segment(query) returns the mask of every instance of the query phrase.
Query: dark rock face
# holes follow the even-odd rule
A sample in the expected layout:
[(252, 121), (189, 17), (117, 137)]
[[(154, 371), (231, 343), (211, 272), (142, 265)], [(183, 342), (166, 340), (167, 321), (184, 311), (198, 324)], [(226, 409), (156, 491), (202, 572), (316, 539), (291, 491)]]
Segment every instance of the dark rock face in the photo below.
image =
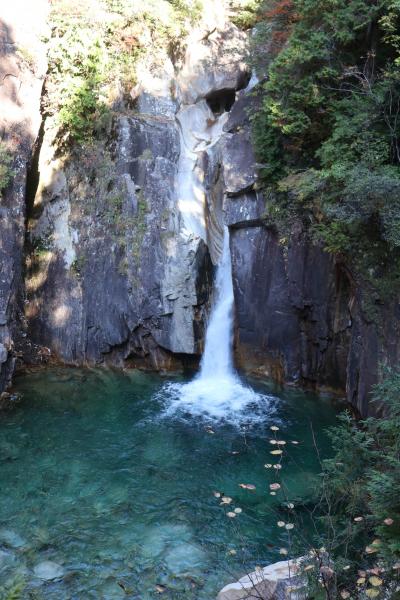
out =
[[(8, 154), (12, 160), (10, 166), (13, 175), (12, 180), (4, 191), (0, 190), (0, 394), (7, 388), (11, 381), (16, 359), (16, 347), (21, 330), (21, 314), (23, 310), (23, 276), (22, 272), (25, 231), (25, 198), (27, 179), (35, 141), (38, 135), (41, 121), (40, 108), (40, 100), (46, 65), (44, 44), (39, 39), (46, 31), (46, 18), (47, 2), (40, 0), (35, 5), (25, 7), (24, 25), (21, 21), (20, 8), (17, 3), (9, 3), (2, 7), (2, 14), (0, 18), (0, 137)], [(24, 57), (23, 50), (29, 50), (30, 65)]]
[[(69, 363), (133, 365), (157, 369), (172, 368), (180, 364), (180, 354), (198, 354), (200, 349), (197, 345), (204, 332), (203, 316), (212, 282), (213, 269), (205, 244), (200, 241), (188, 253), (176, 235), (177, 221), (174, 193), (174, 179), (179, 151), (179, 140), (175, 123), (167, 119), (124, 116), (116, 120), (112, 131), (110, 151), (103, 147), (91, 160), (95, 173), (101, 173), (101, 178), (87, 181), (87, 166), (78, 167), (77, 160), (64, 166), (64, 180), (70, 184), (62, 189), (53, 183), (60, 181), (60, 171), (51, 177), (49, 185), (39, 190), (42, 209), (39, 219), (32, 224), (35, 240), (40, 239), (50, 229), (52, 239), (48, 249), (35, 259), (27, 280), (31, 337), (37, 345), (49, 347), (57, 358)], [(43, 279), (35, 286), (35, 270), (38, 266)], [(175, 285), (166, 290), (164, 284), (172, 274)], [(62, 209), (59, 214), (53, 208), (58, 201)]]
[[(242, 92), (224, 128), (225, 134), (210, 159), (208, 180), (209, 194), (208, 220), (209, 230), (216, 229), (214, 223), (222, 213), (225, 223), (229, 226), (236, 314), (236, 337), (235, 344), (237, 365), (245, 370), (274, 378), (283, 383), (296, 384), (321, 391), (332, 391), (344, 395), (360, 414), (365, 415), (380, 408), (369, 406), (369, 395), (372, 385), (378, 381), (379, 362), (396, 363), (399, 352), (398, 336), (392, 327), (385, 329), (368, 319), (363, 308), (363, 284), (354, 280), (347, 266), (311, 243), (299, 222), (293, 226), (288, 245), (279, 243), (279, 233), (265, 223), (266, 201), (258, 190), (254, 158), (249, 141), (249, 114), (258, 102), (257, 95)], [(395, 307), (379, 308), (382, 323), (393, 322), (389, 315), (394, 314)]]

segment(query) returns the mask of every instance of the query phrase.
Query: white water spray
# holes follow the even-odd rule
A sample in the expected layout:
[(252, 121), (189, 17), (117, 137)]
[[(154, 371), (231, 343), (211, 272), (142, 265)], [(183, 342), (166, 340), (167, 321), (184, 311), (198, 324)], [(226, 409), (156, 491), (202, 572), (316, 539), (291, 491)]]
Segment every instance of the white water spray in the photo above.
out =
[(264, 417), (264, 411), (259, 409), (269, 400), (266, 396), (258, 394), (247, 386), (243, 385), (233, 367), (232, 354), (233, 320), (233, 292), (228, 229), (225, 227), (222, 257), (218, 267), (215, 284), (215, 300), (206, 334), (205, 350), (202, 358), (200, 372), (192, 382), (185, 384), (168, 384), (169, 405), (166, 414), (174, 413), (178, 410), (195, 415), (238, 423), (245, 417), (247, 421), (256, 421)]

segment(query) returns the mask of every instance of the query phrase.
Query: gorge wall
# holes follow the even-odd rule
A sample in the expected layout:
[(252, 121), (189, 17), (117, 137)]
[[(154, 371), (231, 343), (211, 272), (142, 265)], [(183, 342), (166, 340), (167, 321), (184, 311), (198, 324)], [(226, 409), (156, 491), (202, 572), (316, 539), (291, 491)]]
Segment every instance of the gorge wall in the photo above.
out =
[[(177, 56), (161, 47), (138, 61), (137, 82), (127, 95), (115, 89), (110, 120), (103, 135), (86, 147), (77, 145), (67, 154), (59, 149), (57, 115), (42, 109), (43, 122), (37, 156), (33, 152), (41, 121), (39, 106), (45, 66), (30, 71), (23, 60), (15, 64), (31, 92), (29, 98), (20, 102), (14, 88), (7, 92), (21, 113), (18, 120), (1, 125), (8, 136), (26, 118), (29, 122), (15, 152), (16, 176), (1, 200), (0, 291), (0, 390), (8, 386), (17, 356), (24, 363), (53, 360), (76, 365), (111, 365), (162, 370), (196, 364), (203, 349), (205, 329), (211, 301), (214, 271), (220, 255), (223, 225), (229, 226), (236, 313), (235, 351), (238, 365), (248, 371), (293, 384), (343, 393), (361, 414), (368, 414), (368, 392), (377, 378), (380, 361), (396, 362), (398, 351), (397, 319), (387, 331), (369, 317), (364, 305), (365, 293), (345, 264), (309, 241), (301, 222), (294, 224), (289, 241), (283, 244), (280, 233), (267, 221), (268, 201), (260, 191), (251, 140), (250, 116), (258, 108), (257, 83), (245, 61), (247, 35), (230, 22), (228, 9), (210, 0), (185, 40), (185, 51)], [(8, 70), (11, 44), (5, 36), (1, 71)], [(45, 65), (46, 43), (35, 46)], [(395, 308), (377, 306), (377, 310), (393, 316)], [(40, 27), (46, 27), (45, 10), (40, 18)], [(48, 81), (44, 97), (52, 92)]]

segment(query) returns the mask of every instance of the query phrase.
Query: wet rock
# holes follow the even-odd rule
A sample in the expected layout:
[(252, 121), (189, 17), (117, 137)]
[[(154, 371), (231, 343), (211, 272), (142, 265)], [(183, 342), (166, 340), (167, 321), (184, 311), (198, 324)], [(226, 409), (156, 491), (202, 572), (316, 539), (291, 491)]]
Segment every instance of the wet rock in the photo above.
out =
[(226, 586), (218, 593), (217, 600), (238, 600), (251, 597), (261, 597), (265, 600), (305, 600), (306, 596), (304, 588), (304, 583), (298, 575), (299, 571), (299, 560), (293, 560), (289, 561), (282, 561), (268, 566), (248, 574), (240, 579), (236, 582)]
[(181, 576), (189, 574), (189, 575), (198, 568), (203, 568), (206, 561), (206, 557), (203, 551), (194, 544), (184, 542), (176, 546), (171, 547), (167, 552), (164, 559), (167, 567), (174, 576)]
[(50, 581), (60, 579), (64, 576), (65, 572), (63, 568), (59, 564), (52, 561), (43, 561), (36, 565), (33, 570), (35, 576), (45, 581)]
[(16, 532), (12, 530), (3, 528), (5, 529), (0, 529), (0, 544), (3, 544), (10, 548), (17, 549), (21, 549), (27, 545), (25, 540)]

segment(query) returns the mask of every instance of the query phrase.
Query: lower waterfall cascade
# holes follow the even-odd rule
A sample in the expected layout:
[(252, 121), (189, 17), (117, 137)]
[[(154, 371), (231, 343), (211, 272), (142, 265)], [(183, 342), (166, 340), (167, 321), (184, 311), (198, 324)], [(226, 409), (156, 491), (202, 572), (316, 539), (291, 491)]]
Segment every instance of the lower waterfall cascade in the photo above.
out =
[[(224, 233), (222, 254), (217, 270), (215, 282), (215, 300), (206, 333), (205, 347), (201, 362), (199, 374), (190, 382), (185, 384), (170, 383), (166, 385), (170, 401), (167, 411), (168, 415), (176, 411), (181, 411), (210, 418), (224, 420), (234, 423), (240, 423), (245, 415), (246, 420), (257, 421), (260, 415), (257, 406), (264, 408), (270, 397), (261, 395), (243, 384), (234, 368), (232, 355), (233, 333), (233, 306), (234, 302), (231, 267), (231, 260), (229, 244), (229, 230), (225, 226)], [(251, 414), (247, 411), (251, 407)]]

